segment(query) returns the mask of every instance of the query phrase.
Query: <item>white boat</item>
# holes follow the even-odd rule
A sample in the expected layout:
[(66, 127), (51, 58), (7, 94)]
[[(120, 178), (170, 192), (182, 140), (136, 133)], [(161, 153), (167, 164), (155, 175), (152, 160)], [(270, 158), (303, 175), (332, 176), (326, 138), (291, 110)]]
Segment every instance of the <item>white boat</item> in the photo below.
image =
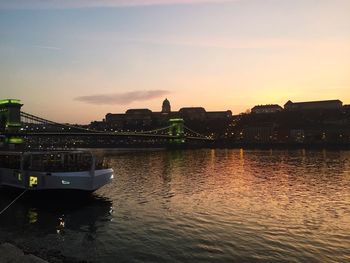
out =
[(40, 151), (34, 152), (0, 151), (0, 186), (22, 189), (27, 189), (33, 191), (50, 190), (67, 190), (88, 192), (92, 192), (111, 182), (113, 178), (113, 169), (107, 167), (103, 162), (98, 160), (90, 151)]

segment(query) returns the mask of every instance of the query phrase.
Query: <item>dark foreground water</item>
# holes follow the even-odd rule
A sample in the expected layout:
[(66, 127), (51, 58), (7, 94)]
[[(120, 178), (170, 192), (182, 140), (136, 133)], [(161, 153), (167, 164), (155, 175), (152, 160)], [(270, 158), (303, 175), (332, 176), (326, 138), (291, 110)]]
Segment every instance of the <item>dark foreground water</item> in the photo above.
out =
[[(66, 202), (43, 200), (19, 202), (0, 217), (0, 240), (7, 240), (54, 261), (82, 260), (96, 262), (350, 262), (350, 152), (334, 151), (254, 151), (232, 150), (195, 150), (193, 151), (110, 153), (105, 155), (111, 162), (116, 172), (114, 183), (98, 191), (92, 199), (83, 201), (73, 200)], [(0, 204), (2, 209), (8, 201), (5, 196), (1, 196)]]

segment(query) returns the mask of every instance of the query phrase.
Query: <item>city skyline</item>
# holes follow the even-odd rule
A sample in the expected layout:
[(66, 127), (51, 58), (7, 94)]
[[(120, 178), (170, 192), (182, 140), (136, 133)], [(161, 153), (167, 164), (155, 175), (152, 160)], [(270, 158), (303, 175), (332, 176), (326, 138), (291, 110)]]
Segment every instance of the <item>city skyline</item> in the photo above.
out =
[(350, 100), (350, 77), (348, 70), (350, 63), (350, 23), (347, 12), (350, 8), (350, 2), (344, 0), (328, 1), (324, 0), (288, 1), (267, 0), (263, 2), (255, 0), (223, 1), (178, 0), (168, 1), (155, 0), (133, 1), (61, 1), (59, 6), (56, 1), (0, 1), (0, 83), (2, 98), (17, 98), (22, 100), (25, 111), (62, 122), (85, 123), (101, 118), (108, 112), (123, 112), (130, 108), (148, 108), (154, 111), (160, 111), (161, 102), (166, 96), (171, 100), (173, 110), (188, 106), (203, 106), (207, 111), (230, 110), (237, 114), (260, 104), (283, 104), (288, 101), (309, 101), (339, 99), (348, 104)]

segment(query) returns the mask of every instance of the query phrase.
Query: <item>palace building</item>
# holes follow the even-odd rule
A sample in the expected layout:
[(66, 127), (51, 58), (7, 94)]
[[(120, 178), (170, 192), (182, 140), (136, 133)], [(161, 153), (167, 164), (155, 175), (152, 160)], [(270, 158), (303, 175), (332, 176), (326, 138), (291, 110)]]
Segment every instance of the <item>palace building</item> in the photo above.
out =
[(329, 100), (321, 101), (301, 102), (297, 102), (295, 103), (289, 100), (284, 106), (284, 109), (289, 111), (302, 110), (322, 110), (337, 109), (341, 109), (343, 105), (343, 102), (339, 100)]
[(232, 113), (230, 110), (224, 111), (207, 111), (202, 107), (184, 107), (177, 111), (171, 111), (171, 105), (169, 100), (165, 99), (162, 104), (161, 111), (159, 112), (154, 112), (149, 109), (129, 109), (124, 113), (110, 113), (106, 114), (105, 119), (101, 122), (92, 122), (91, 124), (92, 128), (100, 128), (121, 130), (126, 129), (147, 129), (153, 127), (161, 127), (167, 125), (170, 119), (179, 118), (184, 119), (187, 124), (196, 123), (210, 123), (218, 121), (230, 121), (232, 117)]
[(283, 108), (280, 106), (276, 104), (269, 104), (267, 105), (258, 105), (254, 107), (251, 109), (251, 113), (259, 114), (266, 113), (274, 113), (278, 112), (283, 111)]

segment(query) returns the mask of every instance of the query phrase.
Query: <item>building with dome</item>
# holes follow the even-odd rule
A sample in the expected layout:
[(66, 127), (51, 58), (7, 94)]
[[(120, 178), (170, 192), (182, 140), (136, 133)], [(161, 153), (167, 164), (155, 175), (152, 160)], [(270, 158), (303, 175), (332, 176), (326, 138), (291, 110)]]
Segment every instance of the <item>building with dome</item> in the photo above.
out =
[(101, 130), (128, 131), (126, 130), (134, 131), (149, 130), (161, 127), (166, 127), (168, 124), (170, 119), (176, 118), (180, 118), (184, 119), (187, 126), (195, 128), (199, 131), (207, 132), (219, 129), (228, 124), (232, 119), (232, 113), (230, 110), (224, 111), (218, 111), (208, 112), (202, 107), (184, 107), (177, 111), (171, 111), (171, 106), (170, 102), (166, 97), (162, 104), (161, 112), (154, 112), (148, 109), (129, 109), (124, 113), (108, 113), (103, 121), (96, 121), (91, 123), (91, 128)]

